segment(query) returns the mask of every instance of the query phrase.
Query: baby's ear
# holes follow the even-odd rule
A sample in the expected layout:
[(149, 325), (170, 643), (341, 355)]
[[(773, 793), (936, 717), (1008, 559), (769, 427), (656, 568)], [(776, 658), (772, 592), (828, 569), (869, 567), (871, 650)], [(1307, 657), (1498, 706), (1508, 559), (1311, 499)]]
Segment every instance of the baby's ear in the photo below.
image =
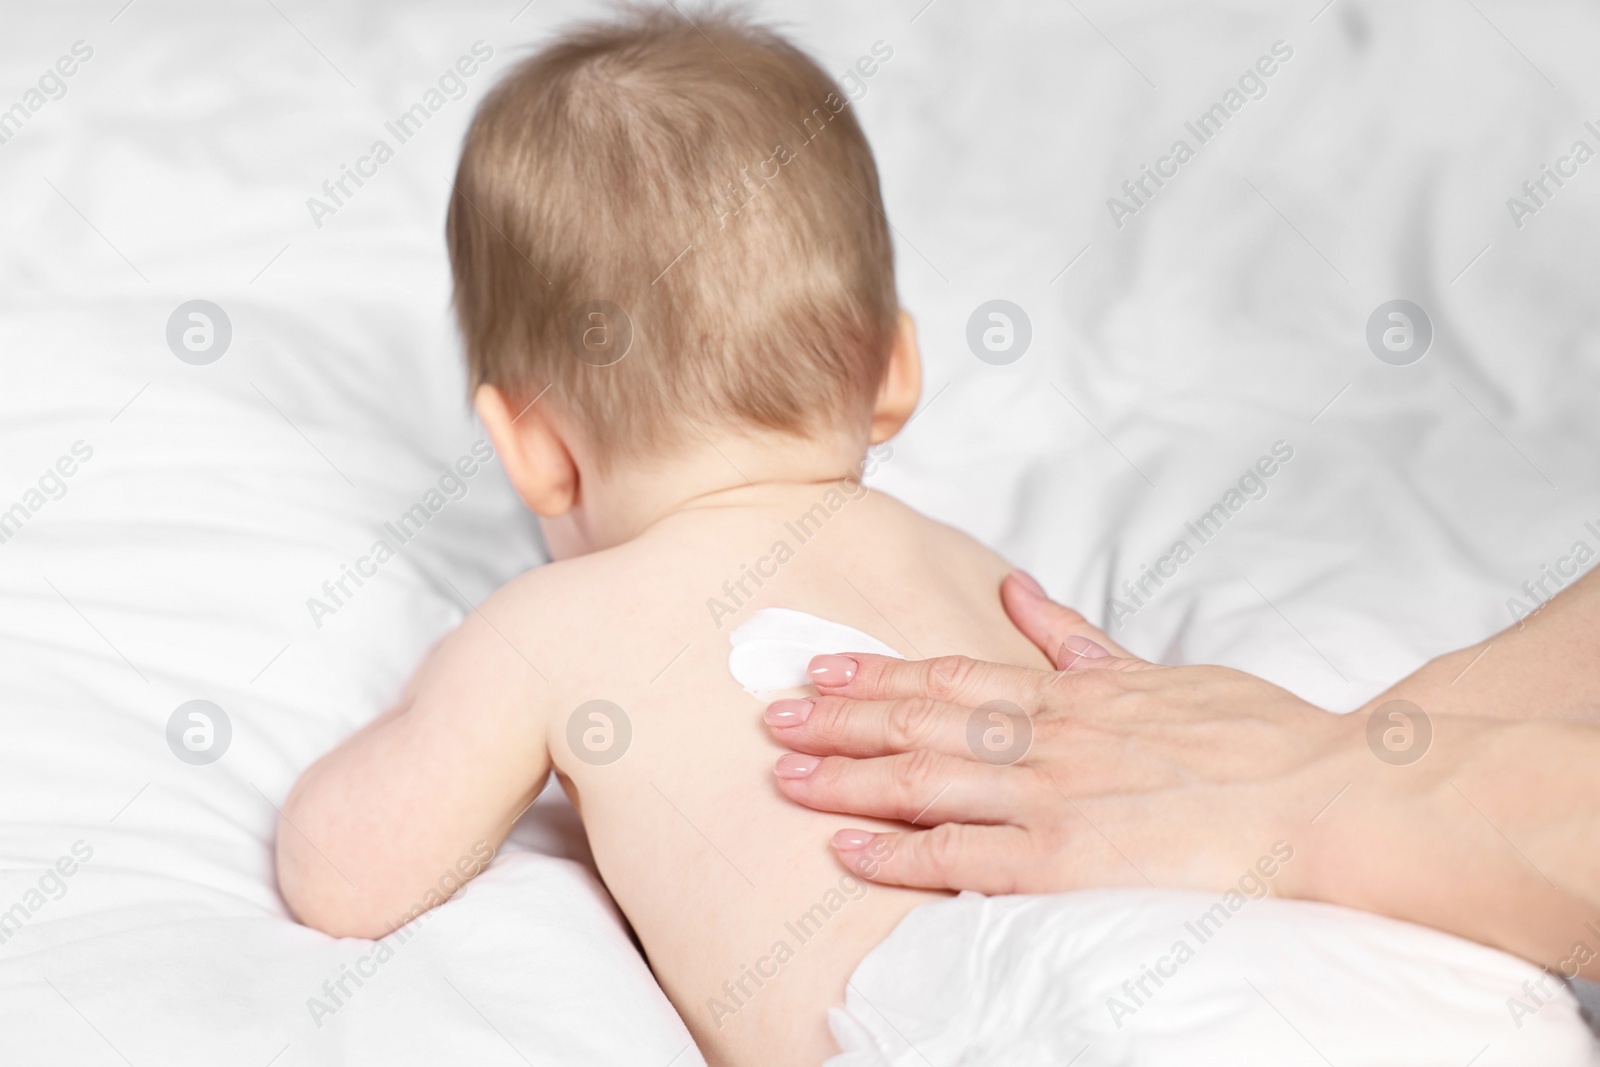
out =
[(914, 320), (903, 308), (899, 313), (897, 327), (882, 381), (879, 386), (872, 417), (871, 440), (873, 444), (882, 443), (895, 435), (904, 425), (915, 410), (921, 392), (921, 364)]
[(528, 508), (542, 517), (552, 518), (567, 513), (578, 500), (579, 474), (563, 431), (553, 416), (552, 406), (535, 399), (521, 401), (493, 385), (483, 384), (475, 392), (474, 405), (512, 485)]

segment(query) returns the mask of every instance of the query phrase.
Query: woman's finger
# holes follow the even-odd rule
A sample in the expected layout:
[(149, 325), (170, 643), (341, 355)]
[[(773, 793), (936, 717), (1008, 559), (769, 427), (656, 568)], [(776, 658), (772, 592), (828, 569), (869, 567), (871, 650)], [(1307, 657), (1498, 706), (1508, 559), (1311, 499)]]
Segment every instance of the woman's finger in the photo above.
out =
[(1017, 825), (976, 825), (948, 822), (923, 831), (875, 832), (852, 828), (838, 831), (831, 841), (845, 867), (874, 883), (929, 889), (973, 890), (989, 895), (1070, 891), (1089, 888), (1149, 885), (1148, 879), (1102, 835), (1080, 818), (1074, 833), (1045, 838)]
[(807, 669), (812, 682), (823, 695), (852, 697), (861, 700), (888, 700), (919, 696), (943, 703), (972, 707), (1002, 698), (1030, 713), (1038, 709), (1038, 699), (1053, 675), (1043, 671), (952, 656), (914, 662), (870, 654), (814, 656)]
[(1106, 648), (1085, 637), (1070, 636), (1063, 641), (1057, 665), (1061, 672), (1088, 670), (1109, 670), (1123, 672), (1132, 672), (1159, 669), (1160, 665), (1130, 657), (1118, 657)]
[(1067, 664), (1081, 660), (1082, 639), (1116, 657), (1135, 658), (1087, 620), (1079, 612), (1051, 601), (1035, 580), (1025, 572), (1013, 571), (1001, 584), (1002, 605), (1018, 629), (1046, 654), (1057, 669), (1066, 669)]
[(812, 809), (930, 825), (950, 821), (985, 823), (1003, 823), (1023, 808), (1020, 778), (1028, 776), (1024, 770), (922, 751), (866, 759), (786, 753), (774, 765), (780, 790), (789, 798)]
[(768, 706), (764, 717), (776, 741), (798, 752), (864, 758), (924, 749), (953, 756), (967, 756), (970, 751), (968, 740), (973, 710), (918, 697), (887, 701), (866, 701), (830, 696), (806, 700), (782, 700)]
[(1020, 827), (1005, 825), (991, 826), (945, 823), (928, 830), (878, 833), (855, 829), (840, 830), (831, 842), (843, 864), (851, 871), (874, 883), (925, 889), (972, 890), (992, 896), (1027, 891), (1016, 879), (1016, 872), (1028, 869), (1026, 858), (1031, 845), (1028, 833)]

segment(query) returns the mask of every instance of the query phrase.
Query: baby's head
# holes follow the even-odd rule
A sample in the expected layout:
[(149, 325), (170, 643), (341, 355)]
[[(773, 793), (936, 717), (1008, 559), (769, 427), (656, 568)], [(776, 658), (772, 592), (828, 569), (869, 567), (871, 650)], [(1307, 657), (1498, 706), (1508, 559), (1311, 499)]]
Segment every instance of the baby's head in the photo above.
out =
[(447, 224), (457, 312), (479, 411), (514, 486), (545, 523), (556, 555), (616, 544), (682, 500), (751, 482), (814, 482), (849, 474), (868, 446), (896, 433), (915, 405), (921, 380), (913, 330), (896, 303), (891, 243), (872, 154), (842, 91), (821, 68), (777, 34), (728, 11), (682, 13), (669, 8), (640, 9), (571, 30), (511, 71), (480, 105), (466, 138)]

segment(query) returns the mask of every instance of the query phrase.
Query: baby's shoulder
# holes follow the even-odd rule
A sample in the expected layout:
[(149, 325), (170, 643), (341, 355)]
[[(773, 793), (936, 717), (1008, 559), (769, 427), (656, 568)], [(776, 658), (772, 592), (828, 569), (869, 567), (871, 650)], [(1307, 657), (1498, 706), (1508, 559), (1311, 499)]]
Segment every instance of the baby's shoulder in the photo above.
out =
[(493, 610), (506, 617), (530, 623), (543, 619), (555, 622), (565, 617), (570, 620), (572, 612), (593, 601), (596, 596), (604, 596), (615, 581), (615, 568), (597, 565), (593, 556), (583, 556), (568, 560), (547, 562), (531, 569), (508, 582), (480, 605), (483, 610)]
[(540, 565), (511, 580), (479, 606), (491, 621), (505, 620), (520, 631), (537, 636), (542, 644), (558, 647), (598, 628), (616, 628), (620, 618), (649, 615), (649, 604), (657, 599), (659, 581), (651, 581), (652, 576), (660, 577), (663, 562), (629, 543), (615, 548)]
[(941, 557), (952, 566), (980, 571), (986, 576), (992, 571), (1003, 577), (1012, 568), (1002, 556), (968, 533), (923, 513), (883, 491), (874, 490), (873, 494), (884, 514), (890, 515), (898, 527), (899, 540), (919, 544), (930, 556)]

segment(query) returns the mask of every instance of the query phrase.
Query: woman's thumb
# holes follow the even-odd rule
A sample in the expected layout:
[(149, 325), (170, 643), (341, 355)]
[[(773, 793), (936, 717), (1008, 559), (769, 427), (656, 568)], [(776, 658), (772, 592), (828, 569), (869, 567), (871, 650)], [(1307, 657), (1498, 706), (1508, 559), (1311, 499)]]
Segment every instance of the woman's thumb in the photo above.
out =
[(1079, 612), (1051, 601), (1038, 582), (1024, 571), (1014, 570), (1002, 583), (1001, 598), (1008, 615), (1021, 632), (1045, 653), (1057, 669), (1088, 665), (1084, 661), (1110, 656), (1129, 659), (1137, 659), (1113, 641), (1102, 631), (1087, 621)]

